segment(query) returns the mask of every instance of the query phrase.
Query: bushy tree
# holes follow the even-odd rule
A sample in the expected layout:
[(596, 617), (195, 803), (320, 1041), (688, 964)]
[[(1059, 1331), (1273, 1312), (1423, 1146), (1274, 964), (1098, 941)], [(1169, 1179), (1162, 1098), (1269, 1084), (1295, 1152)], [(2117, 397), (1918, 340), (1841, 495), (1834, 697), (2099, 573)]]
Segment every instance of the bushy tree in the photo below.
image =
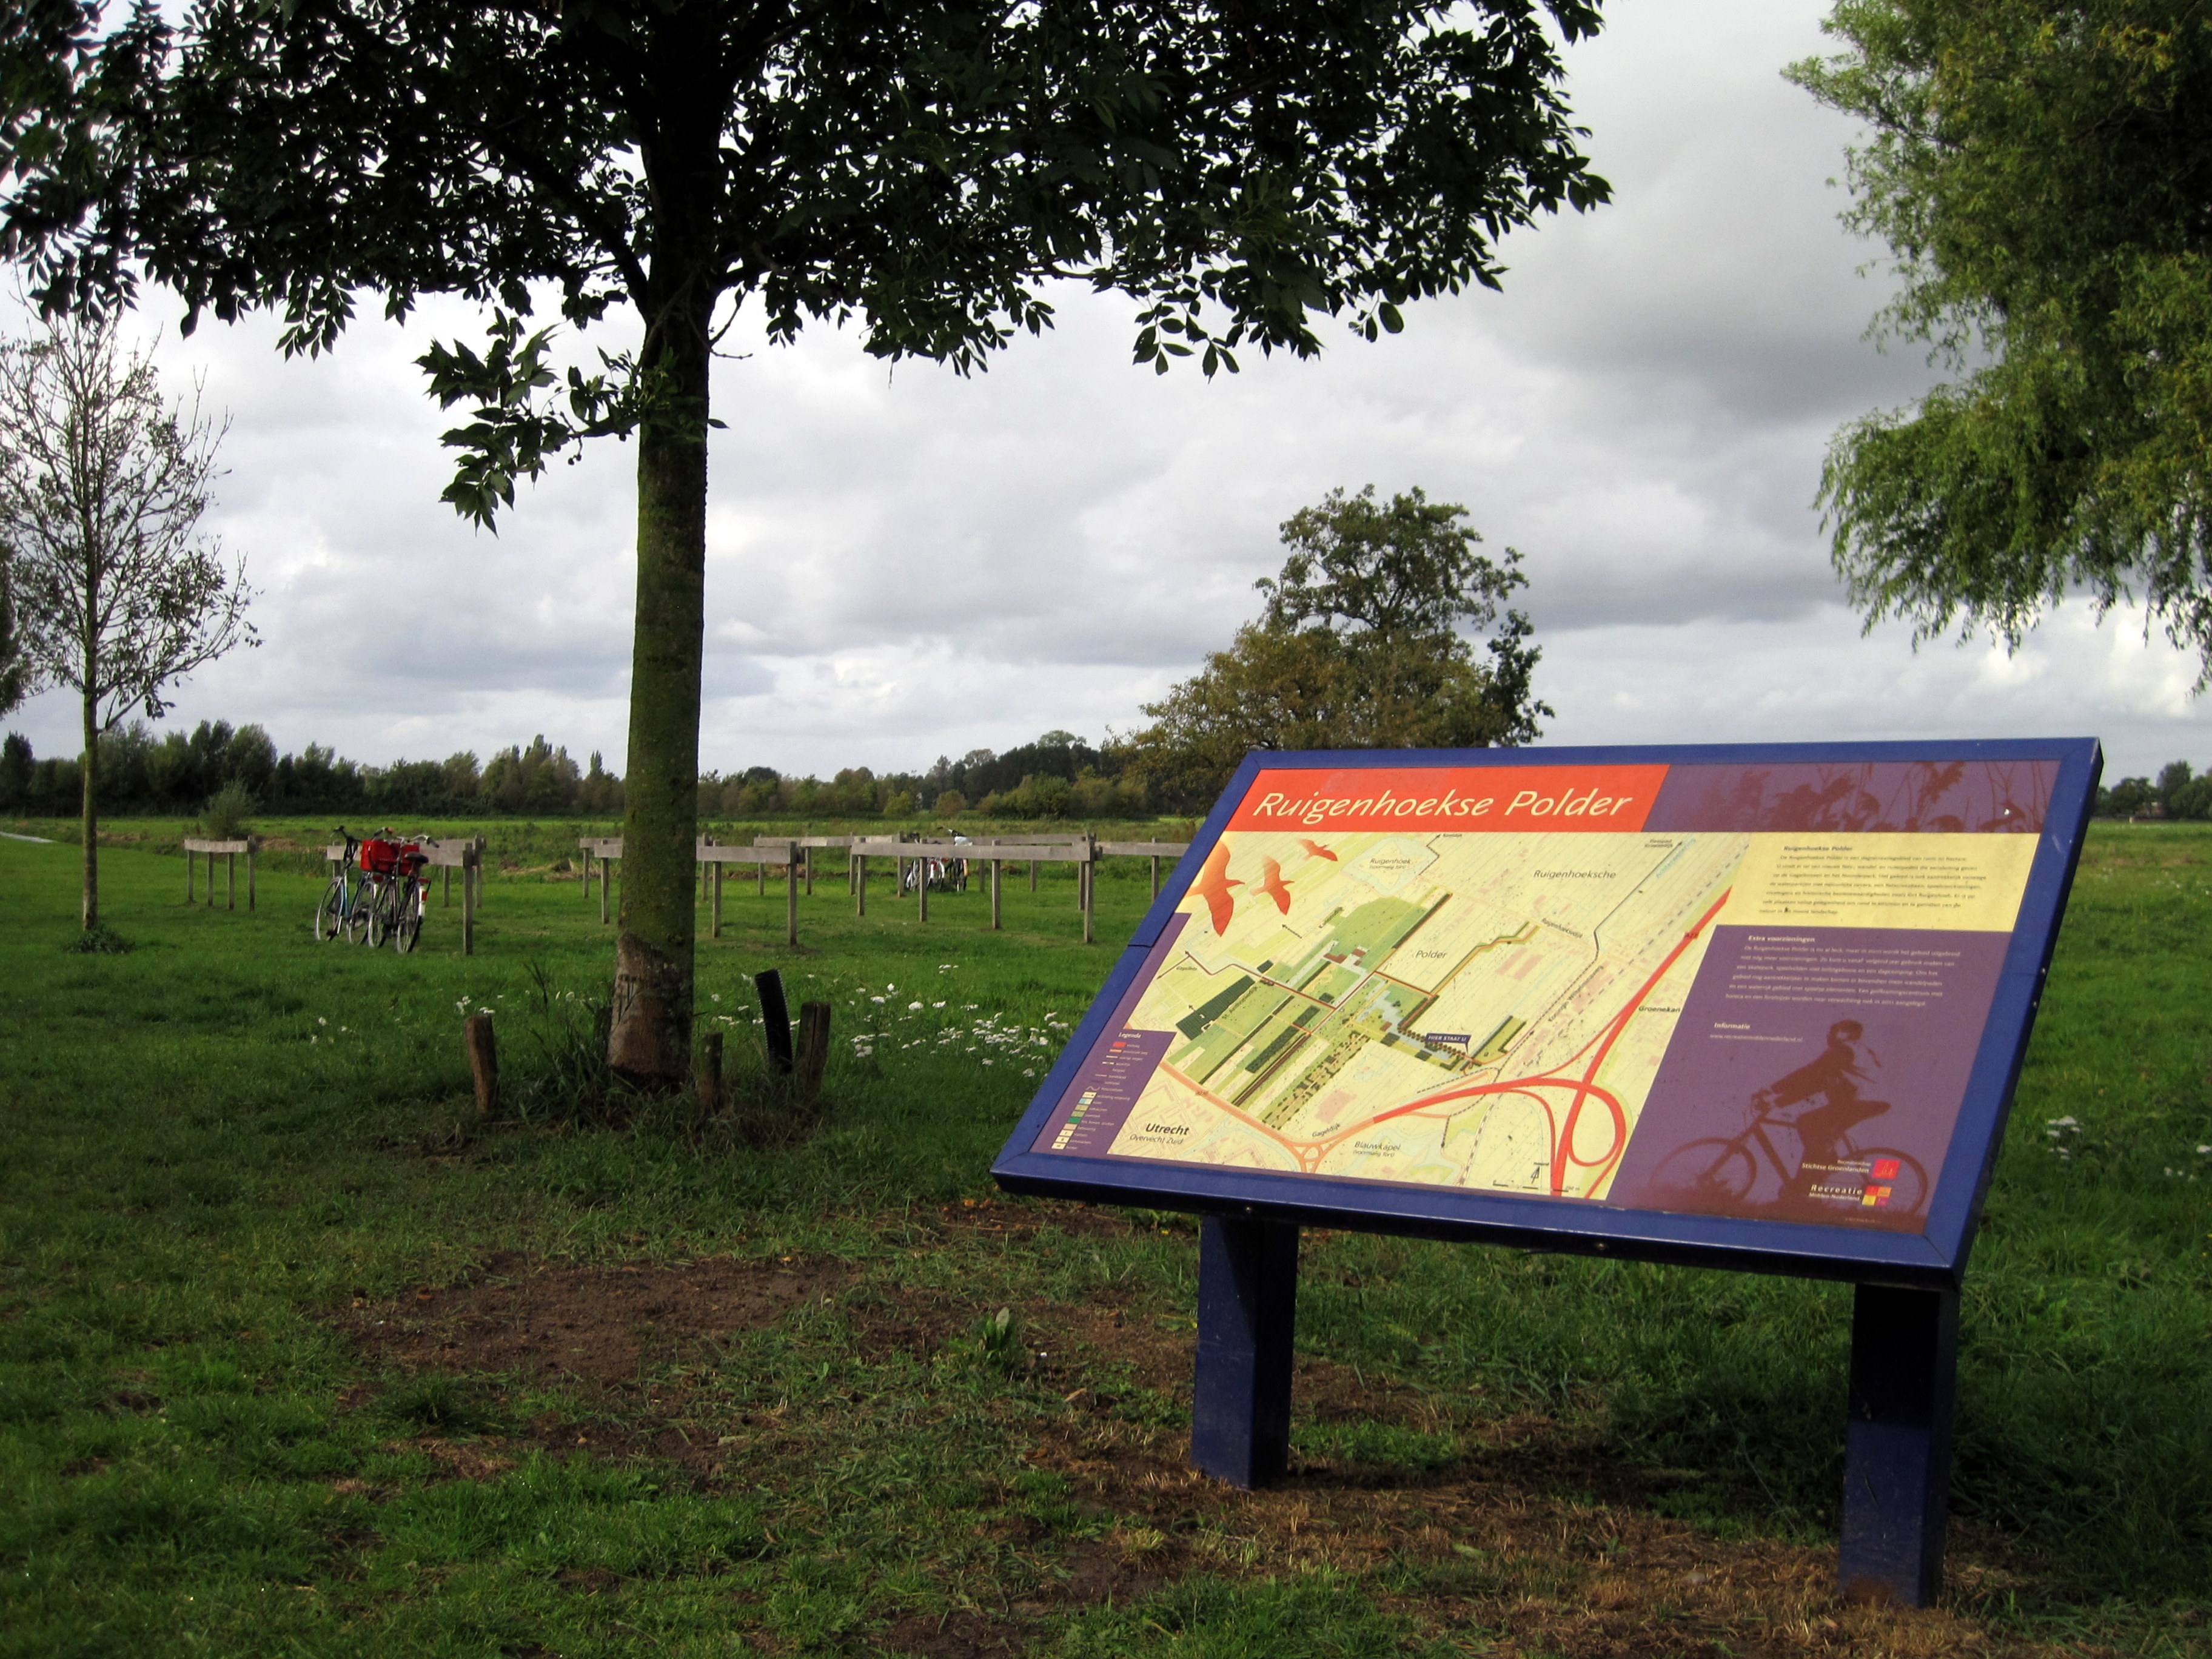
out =
[[(1279, 576), (1256, 584), (1267, 599), (1262, 617), (1241, 628), (1229, 648), (1209, 656), (1204, 671), (1144, 710), (1154, 722), (1129, 738), (1127, 769), (1173, 808), (1194, 809), (1212, 799), (1249, 750), (1328, 748), (1475, 747), (1520, 744), (1539, 735), (1538, 720), (1553, 711), (1533, 696), (1532, 676), (1541, 651), (1527, 642), (1531, 625), (1519, 611), (1499, 609), (1526, 580), (1512, 549), (1497, 562), (1474, 550), (1481, 541), (1462, 506), (1430, 502), (1419, 488), (1378, 505), (1371, 485), (1353, 496), (1338, 489), (1281, 526), (1290, 552)], [(1481, 660), (1464, 631), (1497, 626)]]
[(242, 562), (227, 570), (217, 544), (198, 529), (210, 501), (221, 434), (196, 406), (165, 401), (149, 353), (125, 350), (113, 320), (64, 319), (35, 337), (0, 344), (0, 538), (25, 629), (27, 655), (40, 679), (77, 692), (83, 738), (82, 925), (88, 933), (98, 927), (99, 746), (101, 737), (140, 710), (158, 718), (168, 688), (192, 671), (252, 638)]
[(1832, 443), (1820, 494), (1833, 527), (1833, 561), (1867, 620), (1909, 617), (1921, 637), (1986, 627), (2014, 645), (2049, 605), (2081, 591), (2105, 607), (2132, 598), (2212, 675), (2212, 37), (2199, 6), (2179, 0), (1841, 0), (1826, 26), (1849, 50), (1790, 70), (1818, 99), (1868, 124), (1873, 137), (1850, 156), (1850, 226), (1888, 242), (1905, 284), (1878, 325), (1894, 337), (1923, 342), (1956, 376), (1906, 409), (1874, 413), (1844, 428)]
[[(486, 521), (551, 456), (592, 434), (635, 434), (639, 503), (623, 885), (609, 1055), (624, 1073), (673, 1085), (689, 1071), (710, 356), (732, 305), (758, 299), (773, 338), (788, 340), (811, 318), (852, 325), (869, 351), (975, 368), (1012, 338), (1050, 322), (1053, 285), (1070, 278), (1132, 298), (1138, 361), (1235, 369), (1237, 349), (1316, 351), (1319, 316), (1340, 316), (1368, 338), (1400, 327), (1405, 301), (1497, 281), (1496, 239), (1545, 211), (1602, 200), (1558, 89), (1560, 45), (1595, 31), (1596, 0), (1382, 0), (1358, 5), (1256, 7), (1214, 0), (1051, 1), (986, 9), (939, 0), (201, 0), (178, 49), (151, 0), (102, 41), (95, 0), (46, 0), (1, 32), (0, 246), (31, 259), (45, 304), (107, 303), (128, 293), (134, 263), (199, 313), (283, 309), (288, 350), (328, 346), (368, 291), (397, 316), (427, 293), (460, 293), (492, 311), (484, 345), (437, 345), (423, 358), (436, 396), (470, 410), (447, 500)], [(640, 347), (565, 374), (526, 314), (548, 298), (577, 327), (626, 307), (642, 331)]]

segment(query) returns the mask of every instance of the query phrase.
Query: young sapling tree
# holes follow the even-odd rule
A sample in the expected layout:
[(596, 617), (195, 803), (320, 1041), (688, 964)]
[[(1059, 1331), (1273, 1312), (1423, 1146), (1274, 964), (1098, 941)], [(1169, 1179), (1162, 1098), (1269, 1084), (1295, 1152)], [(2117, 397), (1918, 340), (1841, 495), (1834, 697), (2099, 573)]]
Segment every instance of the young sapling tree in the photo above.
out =
[(227, 569), (219, 544), (198, 527), (210, 503), (222, 431), (190, 403), (165, 401), (149, 352), (124, 347), (113, 319), (63, 319), (36, 337), (0, 343), (0, 538), (24, 635), (24, 653), (36, 682), (76, 690), (82, 711), (82, 928), (98, 929), (98, 741), (137, 711), (159, 718), (169, 685), (240, 643), (254, 643), (242, 560)]

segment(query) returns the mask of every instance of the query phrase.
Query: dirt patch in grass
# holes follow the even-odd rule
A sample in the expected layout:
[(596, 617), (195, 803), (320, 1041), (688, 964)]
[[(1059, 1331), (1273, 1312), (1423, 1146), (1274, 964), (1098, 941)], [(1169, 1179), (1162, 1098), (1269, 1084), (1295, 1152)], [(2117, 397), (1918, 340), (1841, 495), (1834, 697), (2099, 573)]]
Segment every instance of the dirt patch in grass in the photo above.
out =
[(611, 1384), (635, 1379), (647, 1363), (669, 1358), (700, 1343), (772, 1323), (799, 1305), (837, 1292), (854, 1277), (851, 1268), (836, 1262), (748, 1263), (724, 1261), (575, 1268), (552, 1267), (517, 1252), (489, 1259), (478, 1277), (465, 1285), (423, 1287), (388, 1302), (361, 1300), (340, 1316), (339, 1325), (368, 1353), (401, 1370), (487, 1373)]
[[(1021, 1454), (1027, 1468), (1058, 1476), (1079, 1526), (1014, 1512), (988, 1523), (1005, 1545), (1052, 1562), (1046, 1579), (1010, 1604), (904, 1616), (870, 1635), (873, 1651), (939, 1659), (1030, 1653), (1072, 1612), (1139, 1601), (1196, 1573), (1249, 1579), (1333, 1570), (1429, 1638), (1452, 1637), (1480, 1651), (1571, 1659), (1641, 1659), (1647, 1655), (1946, 1656), (2082, 1652), (1996, 1637), (1963, 1611), (2030, 1584), (2015, 1566), (1978, 1550), (1954, 1552), (1952, 1607), (1915, 1612), (1839, 1605), (1832, 1549), (1769, 1540), (1723, 1540), (1656, 1512), (1656, 1497), (1688, 1474), (1631, 1468), (1597, 1435), (1536, 1416), (1486, 1419), (1478, 1404), (1302, 1355), (1295, 1389), (1302, 1423), (1371, 1423), (1450, 1437), (1435, 1464), (1305, 1457), (1271, 1491), (1239, 1492), (1187, 1467), (1192, 1328), (1139, 1293), (1113, 1285), (1073, 1306), (1033, 1297), (1013, 1306), (1021, 1346), (1009, 1369), (1059, 1401)], [(810, 1302), (842, 1300), (860, 1356), (936, 1358), (975, 1339), (994, 1305), (963, 1291), (863, 1281), (859, 1267), (833, 1261), (697, 1262), (565, 1269), (514, 1255), (493, 1260), (473, 1281), (346, 1310), (339, 1322), (388, 1367), (419, 1377), (489, 1373), (559, 1384), (575, 1406), (471, 1439), (434, 1431), (407, 1443), (454, 1479), (495, 1480), (526, 1452), (661, 1460), (713, 1488), (738, 1460), (753, 1481), (820, 1450), (775, 1410), (724, 1417), (667, 1376), (703, 1343), (780, 1321)], [(976, 1205), (948, 1212), (948, 1224), (988, 1229), (1127, 1227), (1117, 1215)]]
[[(1187, 1426), (1133, 1421), (1119, 1407), (1129, 1389), (1152, 1389), (1188, 1408), (1194, 1334), (1110, 1289), (1082, 1305), (1018, 1305), (1028, 1380), (1061, 1393), (1064, 1407), (1023, 1459), (1066, 1479), (1069, 1500), (1103, 1527), (1102, 1535), (1065, 1541), (1052, 1587), (1003, 1611), (902, 1620), (877, 1638), (878, 1650), (941, 1659), (1028, 1651), (1052, 1615), (1108, 1602), (1124, 1606), (1196, 1572), (1241, 1578), (1333, 1570), (1361, 1584), (1403, 1583), (1379, 1598), (1428, 1636), (1455, 1635), (1501, 1656), (1541, 1653), (1564, 1659), (1640, 1659), (1646, 1655), (1843, 1656), (2052, 1655), (2081, 1650), (1997, 1638), (1963, 1612), (1844, 1607), (1836, 1596), (1833, 1549), (1766, 1540), (1723, 1540), (1651, 1510), (1650, 1502), (1686, 1473), (1637, 1469), (1595, 1437), (1536, 1415), (1480, 1421), (1450, 1399), (1310, 1355), (1299, 1358), (1295, 1397), (1301, 1421), (1376, 1423), (1456, 1437), (1470, 1449), (1433, 1468), (1305, 1458), (1273, 1490), (1239, 1492), (1188, 1468)], [(853, 1309), (863, 1347), (929, 1351), (968, 1336), (991, 1310), (954, 1293), (884, 1287)], [(2015, 1570), (1954, 1550), (1950, 1579), (1959, 1608), (2028, 1586)]]

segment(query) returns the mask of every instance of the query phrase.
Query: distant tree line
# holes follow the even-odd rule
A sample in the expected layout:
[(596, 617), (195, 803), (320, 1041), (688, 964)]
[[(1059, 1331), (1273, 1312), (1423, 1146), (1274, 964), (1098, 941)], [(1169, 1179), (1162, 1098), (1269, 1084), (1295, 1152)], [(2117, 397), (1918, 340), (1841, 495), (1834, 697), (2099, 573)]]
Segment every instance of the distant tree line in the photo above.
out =
[[(219, 796), (248, 811), (387, 818), (502, 814), (538, 817), (615, 816), (623, 807), (623, 780), (606, 772), (596, 751), (583, 768), (541, 734), (480, 763), (475, 752), (367, 766), (313, 743), (296, 754), (279, 752), (263, 726), (202, 720), (193, 730), (158, 733), (137, 721), (111, 732), (98, 748), (99, 794), (110, 812), (202, 815)], [(1002, 754), (977, 748), (957, 761), (941, 756), (927, 771), (877, 774), (866, 767), (841, 769), (830, 779), (786, 775), (766, 765), (701, 777), (698, 805), (702, 818), (953, 816), (964, 812), (1023, 818), (1143, 817), (1151, 809), (1142, 782), (1123, 775), (1126, 756), (1117, 747), (1094, 748), (1070, 732), (1055, 731)], [(11, 732), (0, 744), (0, 812), (47, 817), (74, 813), (82, 791), (78, 757), (37, 757), (27, 738)]]
[[(471, 750), (441, 760), (398, 761), (384, 767), (360, 764), (317, 744), (281, 756), (264, 726), (202, 720), (193, 730), (157, 734), (139, 720), (109, 733), (98, 747), (99, 793), (106, 811), (198, 815), (218, 795), (242, 798), (246, 810), (290, 815), (320, 813), (389, 817), (500, 812), (521, 815), (606, 814), (621, 809), (622, 781), (605, 772), (596, 752), (585, 769), (542, 736), (499, 751), (485, 764)], [(36, 757), (28, 739), (13, 732), (0, 742), (0, 810), (33, 816), (59, 816), (75, 811), (82, 778), (79, 757)]]
[(2101, 817), (2154, 817), (2181, 820), (2212, 820), (2212, 771), (2197, 775), (2187, 761), (2175, 761), (2162, 768), (2154, 781), (2146, 777), (2126, 778), (2099, 791), (2097, 811)]

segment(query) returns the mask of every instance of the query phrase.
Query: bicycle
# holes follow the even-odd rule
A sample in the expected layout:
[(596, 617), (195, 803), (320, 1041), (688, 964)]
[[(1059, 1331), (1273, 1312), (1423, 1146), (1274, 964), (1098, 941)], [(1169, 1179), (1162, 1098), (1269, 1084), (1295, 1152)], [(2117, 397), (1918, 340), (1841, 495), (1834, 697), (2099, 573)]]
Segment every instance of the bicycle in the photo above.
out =
[(410, 953), (418, 941), (423, 921), (428, 883), (424, 872), (429, 861), (422, 846), (436, 844), (429, 837), (417, 834), (401, 845), (398, 854), (398, 873), (387, 884), (386, 931), (398, 954)]
[(361, 844), (360, 860), (368, 893), (367, 902), (367, 943), (374, 949), (389, 939), (401, 955), (411, 951), (420, 935), (428, 879), (421, 874), (428, 861), (421, 847), (430, 839), (425, 836), (402, 837), (387, 827)]
[(344, 851), (318, 906), (314, 918), (314, 935), (319, 941), (328, 942), (342, 937), (350, 943), (361, 943), (368, 933), (374, 889), (365, 872), (357, 882), (352, 877), (362, 842), (341, 824), (335, 830), (344, 841)]
[[(1778, 1117), (1754, 1095), (1754, 1115), (1745, 1129), (1734, 1137), (1708, 1137), (1688, 1142), (1663, 1158), (1650, 1181), (1654, 1189), (1690, 1194), (1708, 1203), (1741, 1204), (1759, 1182), (1762, 1155), (1786, 1197), (1800, 1184), (1803, 1164), (1785, 1162), (1768, 1132), (1772, 1126), (1795, 1129), (1795, 1120)], [(1835, 1140), (1834, 1166), (1865, 1166), (1846, 1171), (1846, 1179), (1863, 1179), (1860, 1205), (1893, 1214), (1916, 1214), (1926, 1201), (1929, 1182), (1923, 1165), (1901, 1150), (1882, 1146), (1860, 1147), (1845, 1134)]]

